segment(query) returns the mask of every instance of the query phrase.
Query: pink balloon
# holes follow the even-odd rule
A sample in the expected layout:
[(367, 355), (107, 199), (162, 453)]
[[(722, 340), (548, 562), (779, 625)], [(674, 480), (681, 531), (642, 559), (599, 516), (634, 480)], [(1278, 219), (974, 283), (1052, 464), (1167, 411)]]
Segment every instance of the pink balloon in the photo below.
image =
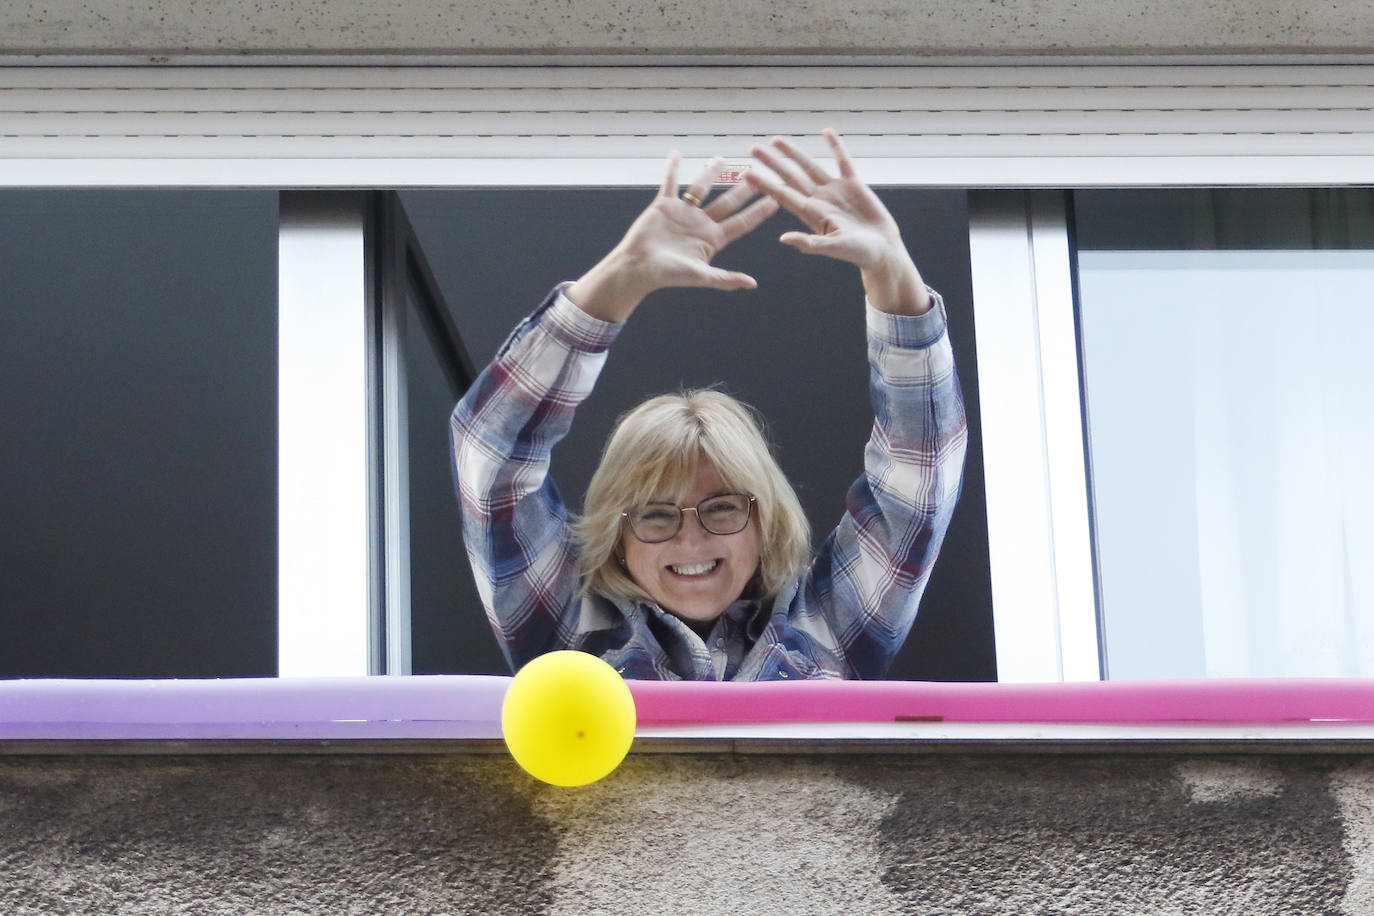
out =
[(1022, 684), (873, 681), (807, 681), (742, 683), (629, 681), (642, 727), (738, 722), (878, 722), (901, 721), (1086, 723), (1121, 722), (1132, 723), (1374, 721), (1374, 679), (1315, 678), (1311, 679), (1233, 679)]

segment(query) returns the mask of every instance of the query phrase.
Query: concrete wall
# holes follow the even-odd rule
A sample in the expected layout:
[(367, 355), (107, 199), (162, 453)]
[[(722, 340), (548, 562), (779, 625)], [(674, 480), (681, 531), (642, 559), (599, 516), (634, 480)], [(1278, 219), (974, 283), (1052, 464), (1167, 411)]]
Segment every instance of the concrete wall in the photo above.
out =
[(675, 54), (830, 54), (944, 56), (1094, 55), (1337, 54), (1374, 50), (1374, 9), (1364, 0), (1299, 3), (1288, 0), (974, 0), (952, 3), (947, 0), (670, 0), (648, 4), (634, 0), (396, 0), (264, 0), (254, 3), (224, 3), (211, 0), (16, 0), (0, 7), (0, 54), (106, 54), (155, 56), (193, 54)]
[(869, 914), (1021, 916), (1038, 913), (1127, 914), (1224, 914), (1313, 916), (1374, 913), (1374, 756), (1034, 756), (1018, 754), (826, 756), (634, 756), (602, 783), (572, 791), (534, 784), (503, 755), (420, 755), (408, 756), (0, 757), (0, 911), (13, 916), (91, 914), (545, 914)]

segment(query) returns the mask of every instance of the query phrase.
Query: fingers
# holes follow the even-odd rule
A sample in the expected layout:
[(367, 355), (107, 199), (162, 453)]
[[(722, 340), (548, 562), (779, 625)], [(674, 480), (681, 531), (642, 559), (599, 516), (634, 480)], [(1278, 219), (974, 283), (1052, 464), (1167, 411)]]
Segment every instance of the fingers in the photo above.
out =
[(658, 196), (669, 197), (674, 197), (677, 193), (676, 171), (680, 160), (680, 155), (676, 150), (669, 154), (666, 164), (666, 174)]
[(832, 128), (825, 128), (822, 132), (830, 146), (842, 178), (855, 178), (856, 174), (852, 161), (837, 132)]
[(718, 196), (705, 207), (704, 211), (709, 217), (718, 222), (722, 222), (758, 193), (754, 189), (744, 182), (740, 181), (728, 190)]
[(805, 173), (810, 180), (818, 185), (824, 184), (832, 180), (830, 175), (802, 150), (787, 138), (778, 136), (771, 139), (771, 144), (787, 154)]
[(745, 180), (751, 187), (775, 200), (790, 212), (798, 216), (813, 230), (817, 230), (820, 220), (811, 198), (772, 180), (755, 171), (751, 170), (745, 174)]
[(723, 235), (722, 247), (748, 233), (776, 212), (779, 203), (770, 197), (764, 197), (738, 213), (720, 222)]
[(720, 157), (715, 157), (710, 160), (696, 179), (682, 194), (683, 199), (695, 206), (701, 206), (708, 196), (724, 160)]
[(779, 241), (792, 247), (804, 254), (828, 255), (835, 246), (830, 236), (791, 231), (780, 236)]
[(753, 277), (745, 273), (719, 268), (692, 258), (684, 257), (675, 260), (673, 266), (674, 281), (668, 285), (680, 287), (711, 288), (725, 290), (754, 289), (758, 284)]
[[(750, 148), (750, 153), (780, 177), (788, 186), (804, 195), (812, 193), (817, 183), (807, 174), (803, 174), (767, 147), (756, 145)], [(821, 176), (821, 183), (828, 179), (822, 171), (817, 170)], [(775, 145), (783, 138), (774, 138)]]
[(711, 267), (703, 277), (704, 285), (710, 288), (725, 290), (757, 289), (757, 282), (752, 276), (740, 272), (728, 271)]

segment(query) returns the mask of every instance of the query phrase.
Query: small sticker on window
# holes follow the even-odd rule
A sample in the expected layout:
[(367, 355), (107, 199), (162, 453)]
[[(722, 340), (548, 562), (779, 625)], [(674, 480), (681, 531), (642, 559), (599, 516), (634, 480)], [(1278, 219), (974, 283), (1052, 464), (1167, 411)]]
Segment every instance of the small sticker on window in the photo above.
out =
[(720, 167), (715, 180), (715, 184), (720, 185), (736, 184), (743, 180), (744, 173), (749, 170), (751, 164), (747, 162), (727, 162)]

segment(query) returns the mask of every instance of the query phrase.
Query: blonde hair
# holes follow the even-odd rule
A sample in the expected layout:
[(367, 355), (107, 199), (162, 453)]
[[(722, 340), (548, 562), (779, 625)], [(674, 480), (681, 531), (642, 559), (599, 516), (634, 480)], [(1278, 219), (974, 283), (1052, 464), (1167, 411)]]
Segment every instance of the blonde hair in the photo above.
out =
[(574, 531), (580, 546), (579, 569), (583, 589), (616, 598), (647, 601), (649, 596), (638, 586), (616, 558), (622, 536), (634, 537), (622, 529), (622, 513), (632, 507), (689, 489), (702, 459), (714, 466), (727, 487), (755, 496), (755, 511), (750, 523), (758, 526), (760, 547), (759, 598), (772, 598), (807, 565), (811, 555), (809, 527), (796, 494), (774, 458), (753, 411), (735, 398), (714, 389), (696, 389), (649, 399), (619, 418), (587, 489), (583, 515), (575, 522)]

